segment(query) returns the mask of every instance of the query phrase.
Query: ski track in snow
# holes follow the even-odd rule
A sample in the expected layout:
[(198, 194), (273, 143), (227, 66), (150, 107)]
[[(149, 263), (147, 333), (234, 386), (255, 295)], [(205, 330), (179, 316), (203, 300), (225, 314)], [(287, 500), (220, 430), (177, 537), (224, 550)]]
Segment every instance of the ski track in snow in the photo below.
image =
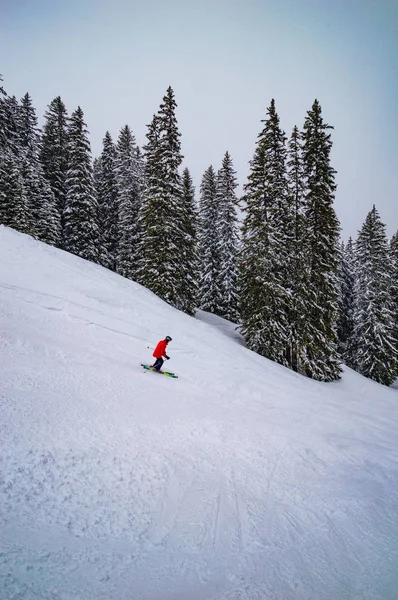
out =
[[(1, 412), (0, 533), (0, 600), (398, 600), (398, 392), (376, 384), (347, 369), (341, 381), (329, 385), (309, 381), (246, 350), (234, 325), (200, 311), (196, 320), (177, 312), (140, 286), (98, 267), (0, 226), (0, 408)], [(173, 337), (169, 352), (178, 381), (142, 371), (140, 364), (151, 359), (151, 347), (167, 333)]]

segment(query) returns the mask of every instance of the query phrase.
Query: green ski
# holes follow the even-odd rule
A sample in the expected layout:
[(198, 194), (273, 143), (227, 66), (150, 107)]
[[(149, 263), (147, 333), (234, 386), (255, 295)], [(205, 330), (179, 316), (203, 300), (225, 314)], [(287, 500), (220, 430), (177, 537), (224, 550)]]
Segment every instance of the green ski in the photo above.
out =
[(164, 375), (168, 377), (174, 378), (178, 378), (178, 376), (173, 373), (165, 371), (156, 371), (149, 365), (141, 364), (142, 367), (147, 370)]

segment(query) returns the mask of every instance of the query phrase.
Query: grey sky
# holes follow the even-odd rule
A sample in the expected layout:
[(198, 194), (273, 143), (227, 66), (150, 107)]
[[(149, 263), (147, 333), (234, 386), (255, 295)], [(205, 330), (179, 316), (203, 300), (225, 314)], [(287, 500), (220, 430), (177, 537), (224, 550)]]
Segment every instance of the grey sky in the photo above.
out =
[(104, 133), (108, 129), (115, 139), (120, 128), (128, 122), (141, 146), (145, 141), (146, 125), (157, 110), (168, 84), (175, 90), (185, 164), (191, 171), (198, 189), (203, 171), (211, 164), (218, 169), (226, 149), (231, 153), (240, 184), (245, 182), (257, 135), (271, 98), (275, 99), (282, 126), (289, 136), (294, 123), (301, 127), (315, 97), (321, 102), (324, 117), (334, 128), (333, 165), (337, 170), (336, 210), (343, 227), (343, 238), (354, 235), (375, 202), (390, 235), (398, 229), (398, 199), (396, 180), (398, 161), (398, 1), (390, 0), (208, 0), (197, 2), (187, 0), (0, 0), (0, 68), (7, 92), (21, 97), (27, 90), (32, 95), (40, 120), (48, 103), (57, 95), (61, 95), (70, 113), (79, 105), (84, 109), (94, 155), (99, 154)]

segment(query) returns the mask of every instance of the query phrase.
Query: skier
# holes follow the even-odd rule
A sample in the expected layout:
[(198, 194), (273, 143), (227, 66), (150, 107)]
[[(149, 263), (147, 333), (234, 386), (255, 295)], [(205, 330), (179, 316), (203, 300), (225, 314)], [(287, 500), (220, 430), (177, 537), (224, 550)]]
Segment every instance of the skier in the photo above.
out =
[(153, 355), (156, 359), (155, 363), (152, 365), (152, 369), (159, 372), (164, 362), (163, 357), (168, 360), (171, 358), (166, 354), (166, 350), (168, 343), (173, 340), (170, 336), (166, 336), (164, 340), (159, 341), (153, 353)]

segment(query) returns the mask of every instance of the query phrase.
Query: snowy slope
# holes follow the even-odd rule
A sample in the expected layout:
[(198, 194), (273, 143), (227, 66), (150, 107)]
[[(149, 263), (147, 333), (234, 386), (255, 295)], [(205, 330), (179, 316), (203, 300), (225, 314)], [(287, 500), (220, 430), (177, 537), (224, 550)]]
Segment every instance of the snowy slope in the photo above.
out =
[[(384, 388), (348, 370), (341, 381), (329, 385), (310, 381), (246, 350), (230, 324), (202, 313), (195, 320), (168, 306), (144, 288), (101, 268), (0, 226), (0, 378), (2, 474), (0, 484), (0, 599), (8, 600), (398, 600), (398, 390)], [(143, 370), (139, 363), (151, 361), (151, 347), (165, 335), (171, 335), (169, 368), (180, 376), (174, 380)]]

